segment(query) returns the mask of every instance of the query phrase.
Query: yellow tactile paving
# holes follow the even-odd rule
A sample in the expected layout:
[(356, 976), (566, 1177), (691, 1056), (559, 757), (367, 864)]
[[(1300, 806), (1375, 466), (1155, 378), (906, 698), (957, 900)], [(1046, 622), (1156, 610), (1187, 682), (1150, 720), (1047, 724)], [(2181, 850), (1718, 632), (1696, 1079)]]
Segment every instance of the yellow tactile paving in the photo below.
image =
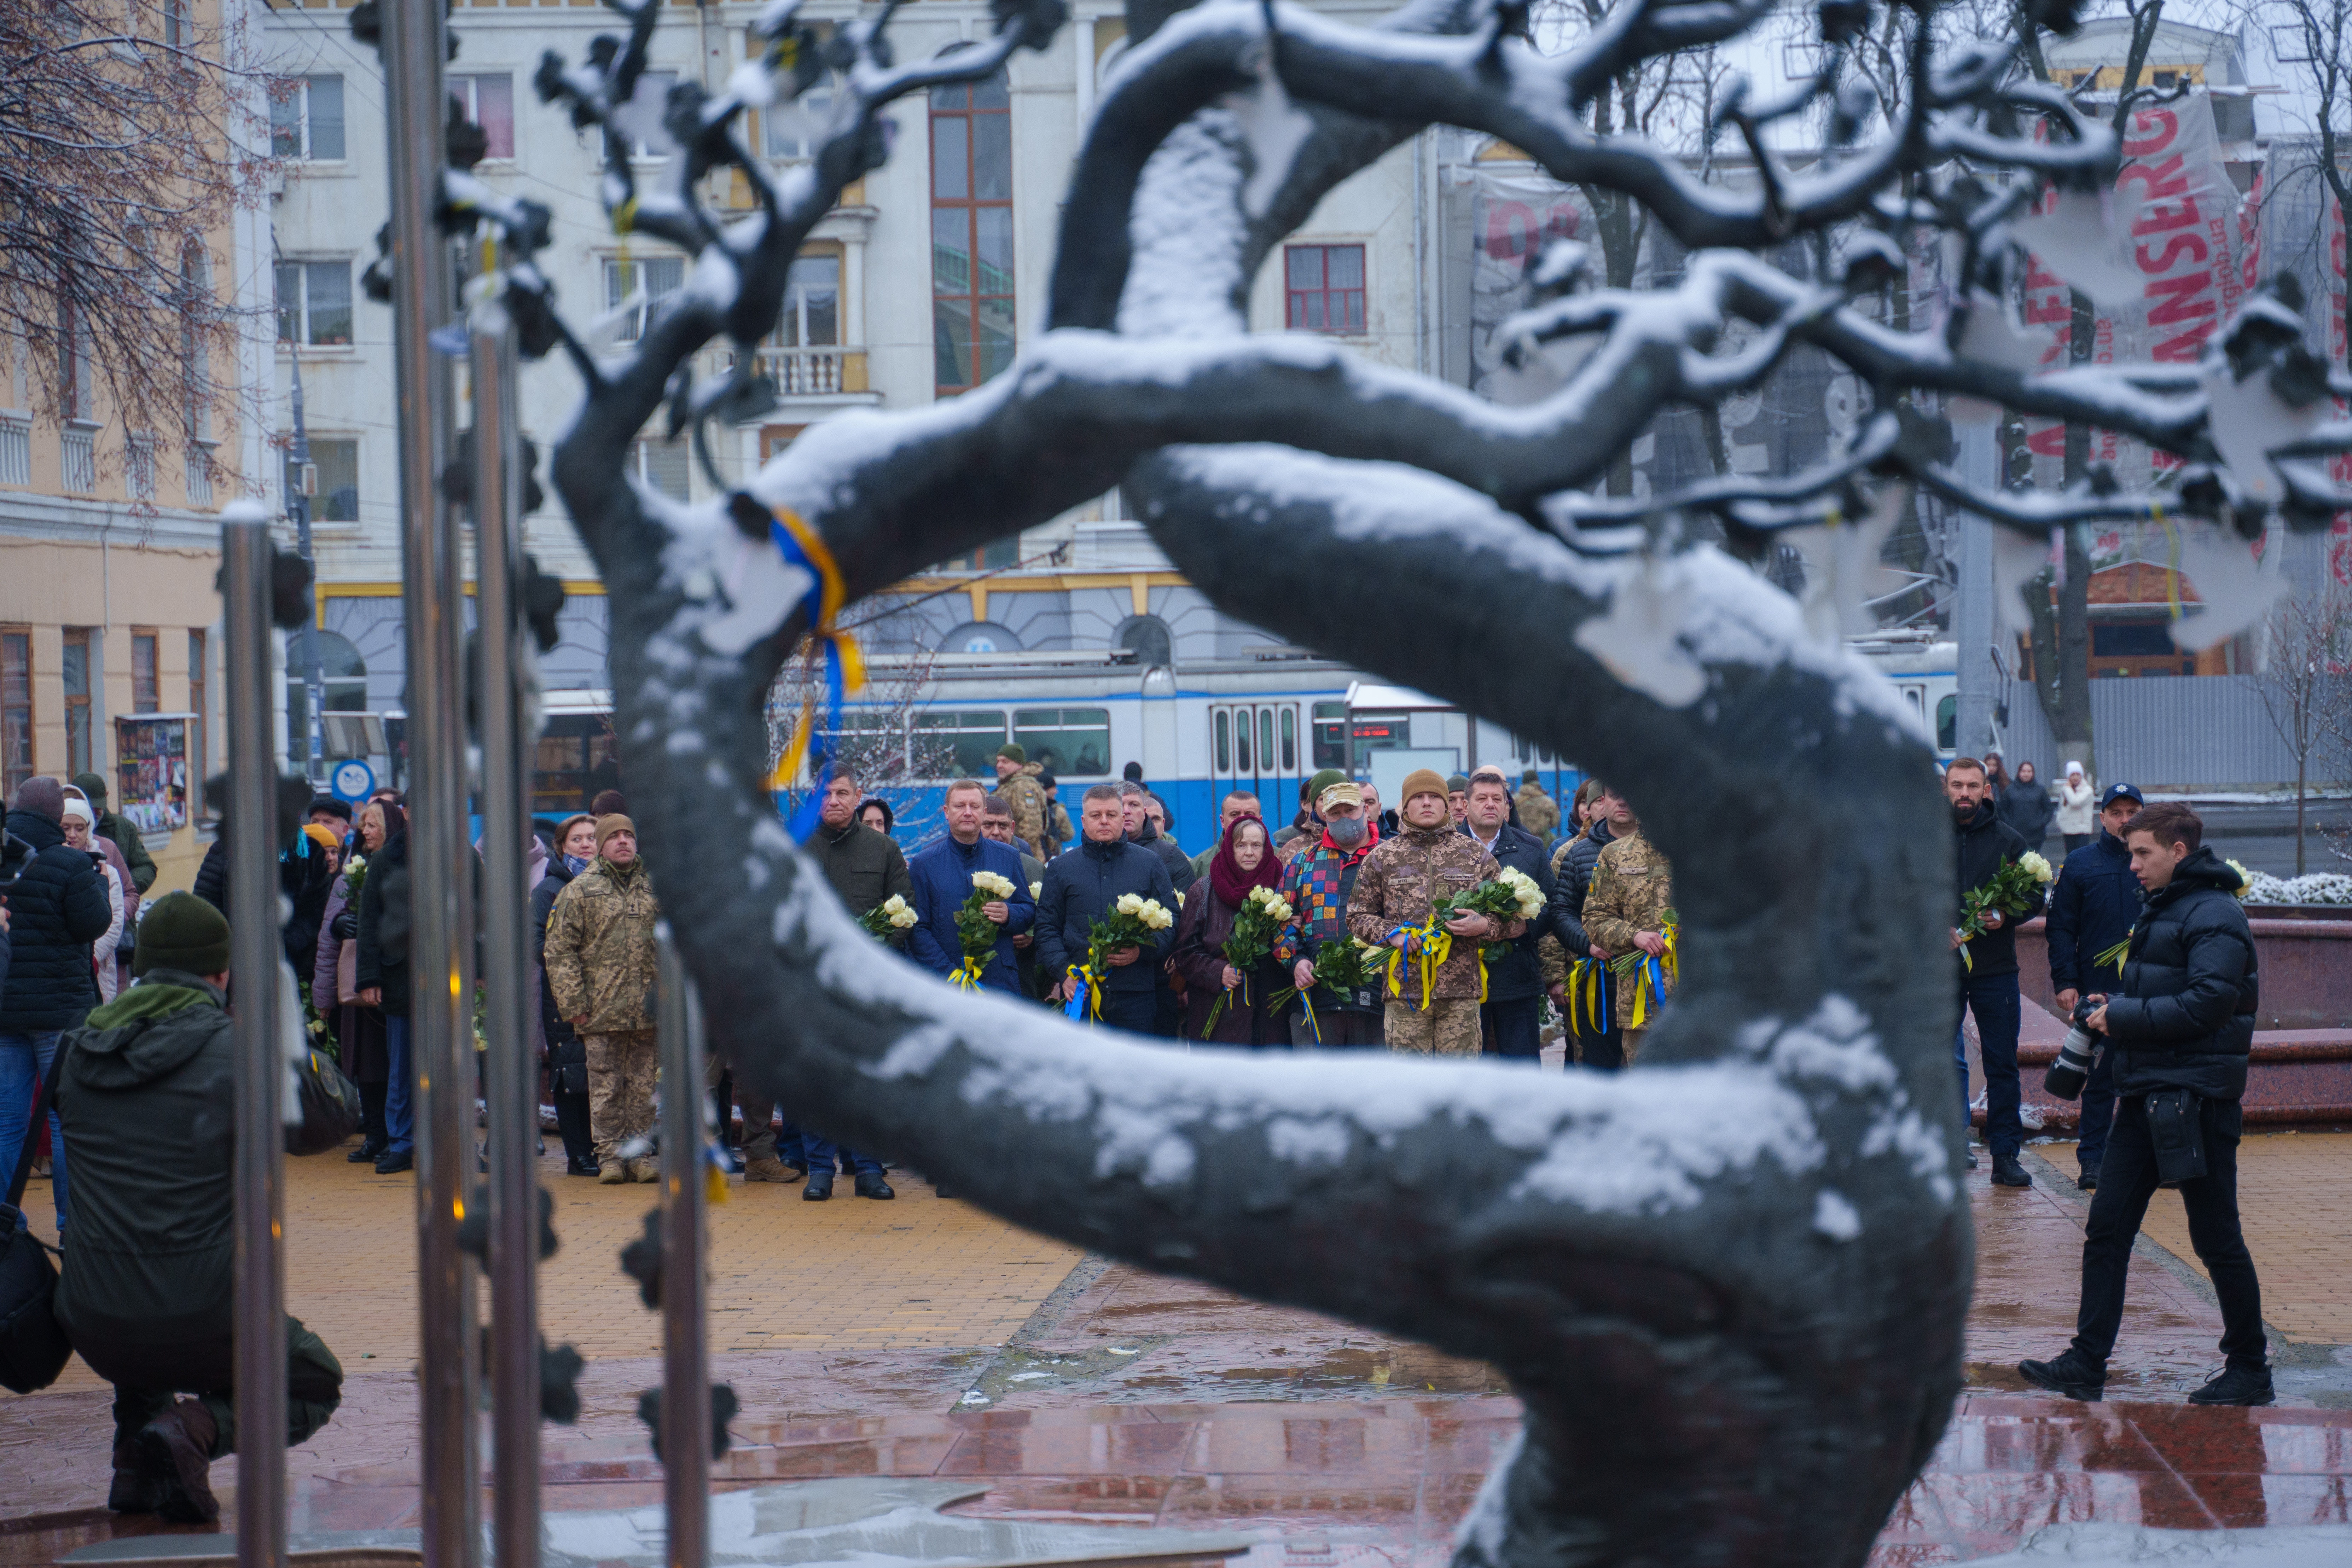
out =
[[(2264, 1320), (2294, 1342), (2352, 1344), (2352, 1133), (2276, 1133), (2251, 1135), (2242, 1140), (2239, 1155), (2239, 1201), (2242, 1228), (2261, 1277)], [(2159, 1190), (2149, 1207), (2143, 1233), (2204, 1275), (2189, 1237), (2185, 1210), (2176, 1194)], [(2075, 1168), (2072, 1143), (2042, 1150), (2054, 1164), (2070, 1174)]]
[[(870, 1350), (1000, 1345), (1063, 1280), (1083, 1252), (1014, 1227), (964, 1204), (937, 1199), (922, 1181), (890, 1173), (899, 1195), (890, 1203), (855, 1198), (845, 1176), (827, 1203), (804, 1203), (798, 1185), (738, 1183), (710, 1215), (710, 1349), (715, 1352), (767, 1349)], [(406, 1367), (415, 1356), (415, 1191), (411, 1176), (381, 1177), (336, 1152), (287, 1163), (288, 1308), (325, 1337), (351, 1373)], [(562, 1249), (541, 1267), (541, 1321), (550, 1342), (572, 1342), (591, 1360), (659, 1353), (659, 1316), (646, 1310), (616, 1259), (656, 1200), (656, 1187), (562, 1177), (559, 1157), (542, 1162)], [(26, 1209), (40, 1234), (52, 1234), (46, 1180), (27, 1189)], [(77, 1359), (59, 1386), (95, 1386), (97, 1379)]]

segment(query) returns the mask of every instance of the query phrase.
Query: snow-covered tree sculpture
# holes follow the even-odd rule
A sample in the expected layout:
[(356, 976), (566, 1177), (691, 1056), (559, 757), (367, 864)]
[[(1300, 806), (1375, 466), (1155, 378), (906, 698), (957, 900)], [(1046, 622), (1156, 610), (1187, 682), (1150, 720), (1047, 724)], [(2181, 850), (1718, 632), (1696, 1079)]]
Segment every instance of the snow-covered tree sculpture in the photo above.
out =
[[(821, 39), (785, 0), (754, 25), (767, 48), (716, 97), (684, 82), (667, 100), (673, 157), (645, 190), (613, 136), (603, 200), (618, 223), (683, 247), (693, 271), (625, 355), (603, 357), (561, 323), (533, 258), (544, 216), (453, 174), (451, 198), (505, 234), (501, 300), (532, 351), (562, 345), (587, 385), (552, 476), (611, 595), (611, 677), (636, 818), (716, 1038), (740, 1078), (858, 1146), (898, 1153), (1021, 1225), (1153, 1267), (1388, 1329), (1499, 1366), (1527, 1402), (1525, 1436), (1465, 1529), (1464, 1563), (1855, 1564), (1940, 1436), (1958, 1386), (1972, 1244), (1957, 1169), (1948, 827), (1917, 721), (1736, 555), (1797, 542), (1851, 599), (1907, 485), (1973, 509), (2042, 552), (2051, 528), (2086, 519), (2194, 516), (2220, 525), (2189, 563), (2237, 562), (2270, 509), (2308, 525), (2341, 505), (2311, 454), (2345, 437), (2280, 299), (2258, 298), (2196, 363), (2032, 372), (2012, 356), (2011, 224), (2050, 187), (2093, 215), (2121, 159), (2111, 131), (2012, 68), (2010, 43), (1935, 45), (1936, 0), (1912, 0), (1906, 79), (1890, 111), (1836, 89), (1837, 144), (1801, 172), (1772, 151), (1773, 129), (1821, 105), (1822, 84), (1773, 104), (1734, 95), (1722, 120), (1756, 156), (1750, 188), (1702, 185), (1669, 151), (1589, 128), (1589, 98), (1629, 59), (1737, 38), (1765, 20), (1770, 0), (1640, 0), (1562, 55), (1529, 44), (1523, 7), (1487, 0), (1414, 0), (1368, 29), (1282, 3), (1137, 4), (1068, 188), (1046, 330), (996, 379), (950, 402), (817, 425), (722, 504), (677, 506), (629, 479), (625, 454), (649, 420), (677, 433), (764, 407), (752, 349), (777, 319), (790, 260), (845, 185), (886, 158), (893, 100), (992, 73), (1058, 27), (1061, 0), (1000, 0), (993, 38), (919, 64), (893, 63), (888, 0)], [(864, 935), (790, 840), (763, 784), (769, 684), (824, 607), (814, 559), (834, 562), (848, 598), (1078, 505), (1118, 484), (1171, 559), (1223, 609), (1330, 655), (1423, 689), (1607, 768), (1678, 868), (1684, 983), (1635, 1071), (1619, 1076), (1160, 1050), (925, 981)], [(1309, 338), (1246, 334), (1243, 301), (1264, 259), (1328, 191), (1428, 124), (1500, 136), (1563, 181), (1628, 194), (1692, 253), (1679, 285), (1654, 294), (1580, 288), (1573, 252), (1549, 253), (1517, 335), (1530, 363), (1561, 366), (1548, 396), (1508, 409)], [(1875, 405), (1843, 452), (1801, 474), (1728, 477), (1640, 500), (1589, 493), (1653, 416), (1752, 388), (1795, 343), (1812, 343), (1858, 376)], [(2124, 432), (2181, 458), (2162, 498), (2126, 494), (2105, 474), (2068, 494), (1970, 493), (1934, 407), (1956, 397)], [(613, 122), (644, 68), (655, 0), (614, 0), (630, 31), (538, 79), (583, 125)], [(740, 118), (831, 70), (844, 80), (813, 163), (778, 175), (744, 148)], [(1892, 330), (1870, 307), (1927, 254), (1943, 256), (1948, 304), (1927, 331)], [(1831, 83), (1839, 40), (1873, 22), (1869, 0), (1824, 0)], [(2266, 457), (2244, 409), (2281, 410), (2297, 445)], [(714, 212), (700, 197), (717, 170), (749, 186), (749, 213)], [(723, 337), (736, 369), (706, 385), (692, 357)], [(1805, 278), (1764, 258), (1794, 238), (1819, 259)]]

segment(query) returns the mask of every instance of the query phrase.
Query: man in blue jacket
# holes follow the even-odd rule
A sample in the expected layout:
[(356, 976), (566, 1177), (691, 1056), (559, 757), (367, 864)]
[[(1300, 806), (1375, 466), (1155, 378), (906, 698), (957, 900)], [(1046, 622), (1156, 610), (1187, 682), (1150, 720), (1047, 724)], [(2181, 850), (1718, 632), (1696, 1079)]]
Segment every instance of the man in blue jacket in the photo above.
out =
[[(1172, 915), (1179, 909), (1170, 870), (1151, 849), (1126, 838), (1119, 789), (1106, 784), (1088, 788), (1082, 801), (1080, 844), (1049, 863), (1037, 910), (1037, 951), (1040, 972), (1055, 982), (1054, 999), (1067, 1001), (1074, 984), (1068, 971), (1087, 961), (1092, 926), (1129, 892), (1157, 901)], [(1140, 1035), (1152, 1035), (1155, 1016), (1155, 979), (1173, 941), (1173, 922), (1147, 944), (1117, 950), (1108, 956), (1108, 973), (1101, 976), (1100, 1019), (1104, 1025)]]
[(2119, 1101), (2103, 1172), (2086, 1222), (2077, 1333), (2059, 1357), (2019, 1363), (2026, 1380), (2073, 1398), (2101, 1398), (2108, 1359), (2120, 1330), (2133, 1247), (2148, 1204), (2161, 1184), (2178, 1188), (2193, 1247), (2210, 1279), (2223, 1321), (2224, 1369), (2188, 1398), (2191, 1404), (2252, 1406), (2273, 1403), (2257, 1272), (2242, 1236), (2237, 1200), (2237, 1158), (2250, 1048), (2259, 1007), (2258, 957), (2247, 918), (2236, 897), (2240, 874), (2201, 843), (2202, 821), (2187, 805), (2165, 801), (2145, 810), (2127, 828), (2126, 847), (2147, 900), (2118, 982), (2093, 993), (2087, 1028), (2106, 1037)]
[[(2141, 910), (2141, 890), (2124, 842), (2127, 826), (2145, 804), (2138, 789), (2127, 784), (2116, 784), (2104, 792), (2099, 816), (2100, 831), (2091, 843), (2068, 854), (2053, 890), (2047, 914), (2047, 944), (2053, 987), (2060, 1011), (2070, 1018), (2083, 994), (2105, 991), (2118, 981), (2121, 970), (2098, 971), (2094, 959), (2127, 939)], [(2082, 1095), (2078, 1137), (2079, 1188), (2095, 1191), (2115, 1109), (2111, 1049), (2098, 1052)]]
[(1522, 934), (1508, 942), (1509, 954), (1488, 967), (1487, 1000), (1480, 1007), (1486, 1052), (1503, 1057), (1535, 1061), (1540, 1057), (1540, 1016), (1544, 988), (1537, 951), (1539, 939), (1551, 926), (1549, 906), (1555, 885), (1541, 838), (1508, 822), (1512, 801), (1508, 781), (1499, 768), (1481, 766), (1470, 774), (1462, 831), (1495, 858), (1500, 867), (1520, 871), (1534, 880), (1544, 898), (1544, 907), (1528, 922)]
[(1000, 874), (1014, 889), (1011, 898), (988, 901), (983, 911), (998, 928), (998, 937), (979, 978), (979, 987), (1019, 996), (1018, 957), (1011, 939), (1029, 931), (1036, 920), (1036, 904), (1028, 890), (1019, 854), (1013, 847), (990, 840), (981, 831), (988, 794), (976, 780), (959, 780), (950, 785), (944, 802), (948, 835), (917, 855), (908, 865), (918, 923), (908, 931), (907, 952), (917, 963), (940, 975), (951, 975), (963, 966), (963, 954), (956, 923), (957, 913), (973, 892), (973, 874), (984, 871)]

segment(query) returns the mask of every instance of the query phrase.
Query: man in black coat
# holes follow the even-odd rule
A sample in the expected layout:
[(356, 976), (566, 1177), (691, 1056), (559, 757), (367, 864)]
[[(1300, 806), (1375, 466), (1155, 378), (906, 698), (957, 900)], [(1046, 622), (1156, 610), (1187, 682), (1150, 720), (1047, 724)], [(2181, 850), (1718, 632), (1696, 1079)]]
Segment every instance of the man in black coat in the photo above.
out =
[[(1119, 785), (1124, 832), (1129, 842), (1142, 847), (1158, 858), (1170, 878), (1174, 896), (1166, 901), (1171, 912), (1181, 912), (1181, 900), (1199, 877), (1190, 859), (1160, 828), (1150, 813), (1156, 797), (1142, 783), (1129, 779)], [(1154, 1018), (1150, 1032), (1161, 1037), (1174, 1037), (1180, 1033), (1182, 1009), (1178, 1003), (1172, 970), (1166, 961), (1168, 950), (1163, 948), (1162, 962), (1154, 968)]]
[[(2095, 960), (2125, 941), (2139, 915), (2143, 896), (2124, 842), (2125, 830), (2145, 804), (2138, 789), (2119, 782), (2104, 792), (2095, 839), (2069, 854), (2051, 891), (2046, 930), (2053, 988), (2060, 1011), (2070, 1017), (2083, 994), (2108, 989), (2121, 971), (2099, 968)], [(2080, 1188), (2095, 1190), (2115, 1106), (2111, 1050), (2098, 1053), (2081, 1096), (2077, 1149)]]
[[(2086, 1021), (2108, 1041), (2120, 1100), (2086, 1226), (2077, 1331), (2069, 1349), (2053, 1361), (2020, 1363), (2029, 1381), (2075, 1398), (2098, 1398), (2121, 1322), (2131, 1250), (2148, 1203), (2160, 1184), (2178, 1186), (2194, 1248), (2210, 1279), (2223, 1321), (2224, 1369), (2189, 1398), (2204, 1405), (2263, 1405), (2273, 1402), (2258, 1278), (2241, 1230), (2236, 1194), (2236, 1163), (2248, 1059), (2258, 1010), (2258, 964), (2253, 938), (2238, 898), (2239, 874), (2201, 843), (2201, 820), (2184, 805), (2166, 801), (2143, 811), (2127, 828), (2126, 847), (2147, 900), (2130, 944), (2120, 984)], [(2201, 1144), (2201, 1172), (2192, 1150)]]
[[(1169, 868), (1147, 846), (1128, 841), (1119, 788), (1097, 784), (1088, 789), (1082, 802), (1080, 844), (1048, 864), (1035, 919), (1037, 962), (1043, 975), (1054, 984), (1053, 999), (1067, 1001), (1074, 984), (1068, 971), (1087, 962), (1091, 928), (1127, 893), (1157, 901), (1171, 917), (1178, 912), (1178, 900)], [(1112, 952), (1101, 980), (1099, 1018), (1104, 1025), (1144, 1035), (1155, 1033), (1155, 982), (1174, 939), (1172, 920), (1150, 942)]]
[[(2004, 1186), (2029, 1187), (2032, 1180), (2021, 1166), (2021, 1086), (2016, 1058), (2021, 1015), (2014, 931), (2007, 917), (1991, 910), (1984, 917), (1985, 931), (1967, 941), (1958, 975), (1962, 1008), (1975, 1016), (1987, 1088), (1987, 1142), (1993, 1162), (1992, 1181)], [(1990, 882), (2004, 864), (2020, 859), (2028, 847), (1999, 816), (1989, 795), (1985, 765), (1972, 757), (1956, 757), (1948, 766), (1944, 784), (1954, 815), (1956, 883), (1961, 896)], [(1964, 1037), (1956, 1031), (1955, 1053), (1965, 1127), (1969, 1101)], [(1953, 948), (1962, 948), (1958, 924), (1953, 929)]]
[(1536, 946), (1552, 925), (1549, 905), (1555, 889), (1542, 839), (1507, 820), (1513, 805), (1508, 782), (1499, 769), (1482, 766), (1470, 774), (1463, 831), (1491, 855), (1502, 868), (1517, 870), (1531, 879), (1544, 896), (1545, 907), (1527, 923), (1524, 932), (1508, 942), (1509, 955), (1487, 966), (1487, 1000), (1480, 1008), (1485, 1049), (1490, 1054), (1532, 1061), (1541, 1057), (1540, 1019), (1544, 988)]
[[(89, 853), (66, 845), (62, 825), (64, 788), (55, 777), (36, 776), (20, 784), (5, 817), (5, 833), (22, 843), (16, 879), (4, 890), (10, 921), (11, 949), (5, 994), (0, 994), (0, 1183), (13, 1173), (27, 1131), (36, 1081), (49, 1081), (61, 1032), (78, 1026), (100, 999), (94, 976), (91, 944), (113, 921), (112, 906)], [(56, 1111), (52, 1107), (52, 1190), (60, 1234), (68, 1219), (67, 1166)]]
[[(1623, 1021), (1615, 1017), (1607, 999), (1612, 990), (1605, 976), (1598, 977), (1599, 1002), (1588, 1001), (1582, 1011), (1577, 1010), (1568, 983), (1576, 976), (1575, 960), (1597, 961), (1606, 956), (1591, 942), (1582, 923), (1583, 904), (1600, 853), (1617, 836), (1617, 825), (1633, 820), (1629, 805), (1604, 783), (1591, 803), (1590, 826), (1561, 842), (1548, 863), (1553, 876), (1549, 911), (1552, 932), (1563, 949), (1564, 973), (1549, 981), (1553, 998), (1570, 1025), (1571, 1048), (1577, 1064), (1604, 1071), (1622, 1070)], [(1594, 1034), (1591, 1018), (1596, 1005), (1605, 1026)]]

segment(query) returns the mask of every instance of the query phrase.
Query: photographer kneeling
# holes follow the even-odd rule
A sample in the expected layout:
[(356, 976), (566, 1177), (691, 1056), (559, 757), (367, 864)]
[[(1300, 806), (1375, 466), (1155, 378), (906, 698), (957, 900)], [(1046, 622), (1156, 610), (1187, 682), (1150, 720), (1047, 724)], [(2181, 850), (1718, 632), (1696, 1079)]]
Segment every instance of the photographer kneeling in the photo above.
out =
[(2210, 1277), (2223, 1318), (2225, 1369), (2188, 1398), (2200, 1405), (2262, 1405), (2273, 1402), (2256, 1269), (2240, 1230), (2236, 1164), (2247, 1064), (2257, 1005), (2257, 963), (2250, 926), (2235, 895), (2240, 875), (2201, 843), (2202, 821), (2185, 805), (2164, 802), (2146, 808), (2129, 824), (2125, 840), (2146, 900), (2130, 941), (2118, 993), (2086, 998), (2079, 1026), (2105, 1036), (2113, 1058), (2116, 1115), (2086, 1226), (2077, 1332), (2069, 1350), (2051, 1362), (2023, 1361), (2019, 1370), (2031, 1383), (2078, 1399), (2099, 1399), (2122, 1316), (2132, 1245), (2158, 1186), (2179, 1189), (2194, 1248)]

